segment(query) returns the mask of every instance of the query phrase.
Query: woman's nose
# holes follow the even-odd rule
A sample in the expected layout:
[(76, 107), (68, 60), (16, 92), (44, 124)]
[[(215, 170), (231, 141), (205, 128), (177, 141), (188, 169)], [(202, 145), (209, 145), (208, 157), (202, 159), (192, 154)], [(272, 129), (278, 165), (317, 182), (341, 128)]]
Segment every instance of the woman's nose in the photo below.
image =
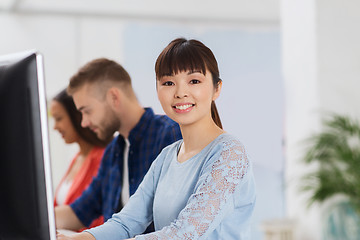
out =
[(53, 128), (54, 130), (58, 130), (59, 129), (59, 125), (58, 121), (55, 120), (54, 123)]
[(186, 86), (178, 86), (176, 90), (175, 97), (175, 98), (179, 98), (179, 99), (181, 98), (188, 97), (188, 92)]

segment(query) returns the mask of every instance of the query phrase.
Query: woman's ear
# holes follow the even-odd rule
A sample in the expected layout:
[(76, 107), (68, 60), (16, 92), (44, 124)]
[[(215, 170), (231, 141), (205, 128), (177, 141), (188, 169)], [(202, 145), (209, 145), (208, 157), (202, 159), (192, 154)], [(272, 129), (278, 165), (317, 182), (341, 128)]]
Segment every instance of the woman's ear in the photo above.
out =
[(222, 80), (219, 80), (219, 81), (216, 88), (215, 87), (215, 91), (212, 99), (214, 101), (219, 97), (222, 87)]

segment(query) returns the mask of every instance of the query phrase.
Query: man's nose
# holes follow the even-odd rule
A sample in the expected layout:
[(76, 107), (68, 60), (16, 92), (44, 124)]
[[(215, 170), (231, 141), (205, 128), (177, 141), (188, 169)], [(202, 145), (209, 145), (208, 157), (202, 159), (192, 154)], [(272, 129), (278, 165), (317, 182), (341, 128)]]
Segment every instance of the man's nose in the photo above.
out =
[(85, 128), (89, 126), (89, 121), (85, 118), (87, 117), (82, 116), (81, 125), (84, 129)]

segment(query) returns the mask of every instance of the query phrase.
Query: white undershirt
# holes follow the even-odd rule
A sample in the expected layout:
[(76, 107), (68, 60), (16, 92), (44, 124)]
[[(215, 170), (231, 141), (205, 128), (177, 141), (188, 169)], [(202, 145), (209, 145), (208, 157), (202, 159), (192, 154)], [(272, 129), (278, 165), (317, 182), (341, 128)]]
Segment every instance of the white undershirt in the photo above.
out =
[(123, 207), (128, 201), (130, 196), (129, 189), (129, 183), (128, 164), (128, 152), (129, 154), (130, 143), (128, 139), (125, 139), (125, 143), (123, 161), (123, 171), (122, 188), (121, 199)]
[(72, 181), (66, 180), (65, 179), (59, 187), (56, 198), (57, 205), (63, 205), (64, 203), (69, 190), (72, 184)]

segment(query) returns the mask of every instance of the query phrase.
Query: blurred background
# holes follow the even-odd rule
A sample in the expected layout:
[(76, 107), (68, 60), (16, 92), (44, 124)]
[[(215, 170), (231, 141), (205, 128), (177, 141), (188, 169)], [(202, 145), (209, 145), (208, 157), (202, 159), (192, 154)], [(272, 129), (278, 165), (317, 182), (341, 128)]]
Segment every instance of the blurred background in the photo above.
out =
[[(157, 56), (170, 41), (177, 37), (194, 38), (200, 40), (212, 50), (217, 58), (223, 83), (223, 89), (217, 104), (225, 130), (238, 136), (247, 148), (254, 165), (258, 197), (253, 220), (252, 239), (299, 239), (303, 240), (332, 239), (342, 239), (327, 235), (326, 215), (337, 200), (332, 199), (322, 204), (307, 206), (309, 194), (299, 191), (302, 175), (320, 166), (309, 166), (301, 161), (305, 153), (303, 141), (313, 133), (322, 130), (321, 119), (329, 112), (347, 115), (355, 118), (360, 117), (359, 97), (360, 77), (360, 2), (355, 0), (226, 0), (220, 1), (208, 0), (184, 1), (162, 0), (0, 0), (0, 55), (34, 49), (43, 54), (44, 58), (47, 97), (49, 102), (61, 89), (66, 87), (71, 76), (85, 63), (95, 58), (104, 57), (119, 61), (130, 73), (137, 96), (144, 107), (152, 106), (157, 113), (163, 113), (156, 96), (154, 66)], [(77, 149), (64, 143), (59, 134), (53, 128), (53, 119), (49, 115), (50, 143), (54, 186), (56, 186)]]

